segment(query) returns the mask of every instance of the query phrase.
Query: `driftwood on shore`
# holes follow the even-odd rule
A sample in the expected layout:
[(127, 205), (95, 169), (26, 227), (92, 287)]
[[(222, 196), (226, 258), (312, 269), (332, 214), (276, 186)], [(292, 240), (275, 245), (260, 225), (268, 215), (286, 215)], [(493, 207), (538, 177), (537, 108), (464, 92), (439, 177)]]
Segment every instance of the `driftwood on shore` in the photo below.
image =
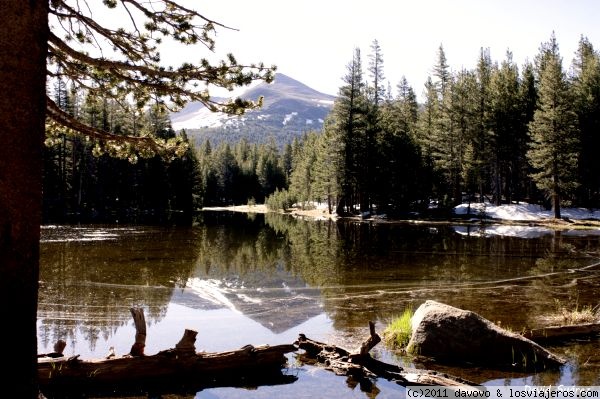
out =
[(302, 334), (294, 344), (254, 346), (249, 345), (237, 350), (211, 353), (195, 351), (196, 331), (186, 330), (175, 348), (162, 351), (152, 355), (144, 355), (146, 327), (142, 309), (133, 308), (131, 312), (136, 329), (135, 341), (129, 354), (118, 357), (113, 350), (103, 359), (82, 360), (77, 356), (66, 357), (62, 353), (66, 344), (60, 339), (54, 347), (54, 353), (38, 355), (38, 379), (41, 391), (49, 398), (56, 394), (83, 392), (164, 392), (185, 391), (192, 392), (211, 387), (227, 386), (231, 387), (287, 384), (295, 381), (297, 377), (283, 372), (288, 362), (287, 353), (303, 350), (299, 357), (302, 362), (334, 371), (338, 375), (348, 376), (368, 390), (372, 379), (379, 377), (404, 385), (429, 385), (462, 386), (474, 384), (459, 378), (428, 370), (406, 369), (374, 359), (369, 353), (381, 340), (372, 322), (369, 323), (370, 334), (357, 351), (352, 352), (334, 345), (329, 345), (312, 340)]
[[(248, 345), (236, 350), (221, 352), (196, 352), (195, 345), (197, 331), (185, 330), (183, 336), (173, 349), (164, 350), (153, 355), (145, 355), (146, 325), (142, 309), (132, 308), (131, 312), (136, 330), (135, 339), (129, 354), (122, 356), (116, 355), (113, 349), (104, 359), (82, 360), (77, 356), (65, 357), (63, 353), (66, 343), (60, 339), (54, 346), (54, 352), (38, 356), (38, 380), (42, 392), (50, 398), (56, 393), (63, 398), (63, 393), (88, 392), (178, 392), (183, 391), (192, 392), (211, 387), (249, 387), (263, 385), (289, 384), (296, 380), (297, 376), (284, 373), (288, 361), (287, 354), (301, 350), (297, 356), (301, 363), (323, 368), (349, 378), (349, 382), (360, 384), (362, 389), (370, 391), (376, 378), (383, 378), (403, 386), (414, 385), (435, 385), (453, 387), (466, 387), (477, 385), (458, 377), (430, 370), (404, 368), (375, 359), (369, 353), (382, 340), (375, 330), (374, 323), (369, 322), (369, 335), (355, 351), (312, 340), (301, 334), (294, 344), (254, 346)], [(523, 334), (534, 341), (543, 341), (594, 336), (600, 333), (600, 323), (554, 327), (528, 331)]]
[(370, 378), (379, 377), (392, 381), (402, 386), (413, 385), (465, 386), (472, 386), (477, 385), (461, 378), (430, 370), (412, 369), (406, 369), (399, 366), (383, 362), (373, 358), (368, 352), (382, 340), (375, 331), (374, 322), (369, 322), (370, 336), (363, 342), (358, 350), (353, 352), (335, 345), (330, 345), (312, 340), (301, 334), (296, 342), (297, 346), (306, 352), (299, 357), (304, 362), (323, 367), (339, 375), (351, 377), (363, 386), (371, 384)]
[(142, 309), (132, 309), (136, 330), (136, 337), (130, 353), (122, 357), (111, 352), (105, 359), (81, 360), (78, 356), (66, 357), (62, 355), (65, 341), (59, 341), (55, 346), (55, 352), (38, 356), (38, 380), (41, 391), (49, 397), (58, 392), (157, 391), (187, 390), (194, 391), (210, 387), (272, 385), (290, 383), (296, 380), (296, 376), (286, 375), (282, 371), (287, 363), (286, 354), (298, 350), (293, 344), (269, 346), (256, 346), (248, 345), (236, 350), (221, 352), (196, 352), (194, 344), (197, 332), (185, 329), (184, 335), (175, 348), (159, 352), (154, 355), (144, 355), (146, 329)]
[(582, 324), (559, 326), (553, 326), (527, 330), (522, 335), (531, 340), (538, 343), (575, 339), (586, 339), (600, 335), (600, 323), (586, 323)]

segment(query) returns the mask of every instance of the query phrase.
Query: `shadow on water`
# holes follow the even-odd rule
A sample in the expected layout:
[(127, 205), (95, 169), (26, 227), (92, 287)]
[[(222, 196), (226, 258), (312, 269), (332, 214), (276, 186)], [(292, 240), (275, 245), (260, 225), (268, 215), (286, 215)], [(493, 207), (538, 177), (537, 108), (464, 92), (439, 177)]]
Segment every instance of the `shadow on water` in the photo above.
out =
[[(527, 233), (529, 238), (437, 225), (381, 224), (347, 221), (304, 221), (278, 214), (252, 215), (233, 213), (205, 212), (192, 228), (167, 228), (136, 226), (46, 226), (42, 227), (38, 341), (39, 352), (49, 352), (56, 339), (66, 339), (68, 354), (80, 354), (84, 359), (104, 356), (111, 345), (120, 355), (128, 352), (135, 334), (128, 310), (132, 306), (144, 306), (148, 327), (147, 352), (152, 353), (175, 346), (185, 328), (198, 330), (197, 349), (212, 351), (227, 350), (249, 344), (292, 343), (300, 332), (319, 340), (353, 348), (366, 336), (368, 320), (375, 320), (378, 332), (407, 306), (416, 307), (429, 298), (474, 311), (514, 331), (541, 326), (541, 316), (555, 311), (558, 305), (568, 308), (599, 305), (600, 269), (576, 270), (598, 261), (600, 236), (547, 232)], [(397, 363), (435, 368), (485, 384), (558, 384), (600, 385), (600, 353), (597, 339), (587, 342), (573, 342), (550, 349), (570, 359), (564, 370), (528, 375), (501, 373), (473, 368), (442, 368), (435, 364), (421, 364), (388, 351), (381, 345), (374, 351), (377, 356)], [(292, 386), (264, 387), (251, 391), (229, 388), (204, 390), (195, 397), (303, 397), (312, 392), (318, 395), (334, 387), (348, 397), (365, 397), (351, 382), (336, 385), (339, 378), (291, 360), (291, 373), (299, 377)], [(384, 381), (377, 381), (377, 398), (395, 396), (400, 388)]]

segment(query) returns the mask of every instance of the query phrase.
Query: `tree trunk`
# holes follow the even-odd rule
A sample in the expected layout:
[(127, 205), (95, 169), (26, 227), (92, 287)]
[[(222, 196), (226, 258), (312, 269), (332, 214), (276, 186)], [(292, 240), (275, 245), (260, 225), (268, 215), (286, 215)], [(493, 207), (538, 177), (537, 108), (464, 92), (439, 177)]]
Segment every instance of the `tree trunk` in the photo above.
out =
[(46, 60), (48, 31), (48, 0), (3, 0), (2, 5), (0, 32), (0, 132), (3, 141), (0, 147), (0, 276), (0, 299), (3, 304), (0, 317), (7, 324), (3, 330), (3, 341), (10, 344), (4, 346), (4, 355), (11, 359), (10, 364), (3, 372), (3, 379), (10, 382), (13, 397), (26, 398), (37, 398), (37, 341), (36, 326), (40, 229), (42, 201), (42, 150), (44, 133)]
[(555, 219), (559, 219), (561, 218), (561, 214), (560, 197), (558, 193), (553, 193), (552, 198), (552, 207)]
[[(109, 358), (85, 361), (76, 357), (43, 358), (38, 365), (39, 381), (43, 392), (49, 396), (69, 396), (78, 397), (101, 396), (116, 392), (138, 392), (158, 390), (168, 393), (185, 388), (195, 392), (206, 388), (222, 386), (251, 386), (293, 383), (298, 377), (282, 373), (288, 361), (286, 354), (297, 350), (296, 346), (289, 344), (271, 346), (265, 345), (256, 347), (247, 345), (237, 350), (222, 352), (196, 352), (188, 347), (165, 350), (149, 356), (130, 356), (118, 357), (111, 354)], [(186, 330), (183, 341), (195, 338)]]
[(542, 343), (571, 340), (576, 338), (583, 339), (587, 339), (591, 337), (597, 337), (600, 333), (600, 323), (587, 323), (585, 324), (581, 324), (561, 326), (553, 326), (530, 330), (524, 332), (523, 336), (537, 343)]
[(554, 165), (553, 170), (553, 174), (552, 178), (553, 182), (552, 193), (552, 207), (555, 219), (561, 219), (561, 211), (560, 200), (561, 198), (560, 187), (558, 183), (558, 174), (556, 165)]

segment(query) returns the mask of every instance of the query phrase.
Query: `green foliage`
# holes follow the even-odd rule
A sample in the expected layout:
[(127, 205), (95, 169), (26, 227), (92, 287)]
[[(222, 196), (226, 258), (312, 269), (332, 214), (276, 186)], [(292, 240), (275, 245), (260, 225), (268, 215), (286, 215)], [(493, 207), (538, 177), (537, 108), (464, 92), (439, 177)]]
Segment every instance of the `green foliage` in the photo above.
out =
[[(262, 63), (242, 65), (230, 54), (223, 60), (214, 64), (203, 58), (174, 67), (161, 64), (160, 48), (165, 38), (184, 46), (198, 46), (210, 51), (214, 50), (216, 29), (226, 27), (205, 17), (197, 11), (173, 1), (156, 1), (150, 6), (143, 1), (107, 0), (82, 7), (75, 0), (54, 0), (49, 3), (49, 13), (53, 22), (49, 35), (47, 65), (50, 79), (67, 80), (87, 91), (89, 97), (109, 101), (125, 110), (140, 115), (155, 104), (164, 109), (177, 110), (190, 101), (202, 102), (209, 110), (238, 115), (262, 105), (262, 97), (254, 100), (236, 98), (230, 101), (220, 102), (212, 98), (207, 88), (211, 86), (232, 90), (236, 87), (247, 85), (256, 80), (273, 81), (275, 67), (266, 67)], [(64, 109), (63, 104), (47, 98), (47, 132), (49, 141), (58, 140), (64, 133), (73, 138), (77, 135), (93, 140), (96, 144), (96, 153), (109, 155), (135, 162), (139, 157), (148, 158), (158, 155), (167, 158), (180, 157), (186, 152), (188, 144), (177, 137), (166, 139), (126, 128), (120, 135), (104, 128), (86, 124)], [(122, 26), (117, 28), (105, 26), (105, 22), (120, 15), (129, 15)], [(100, 12), (99, 8), (108, 15), (103, 21), (93, 19)]]
[(408, 306), (400, 316), (393, 318), (391, 322), (385, 327), (383, 334), (385, 345), (393, 349), (401, 349), (406, 347), (412, 335), (412, 326), (411, 322), (413, 314), (414, 314), (412, 306)]
[(293, 204), (297, 202), (296, 198), (287, 190), (282, 190), (276, 189), (272, 194), (267, 197), (265, 202), (269, 210), (276, 211), (286, 211), (290, 209)]
[[(354, 214), (365, 211), (397, 215), (413, 210), (426, 211), (431, 198), (442, 206), (451, 207), (467, 198), (482, 201), (487, 197), (497, 204), (521, 200), (545, 202), (540, 193), (572, 203), (585, 199), (588, 205), (597, 204), (600, 199), (600, 163), (593, 154), (598, 135), (594, 134), (599, 118), (595, 101), (600, 101), (600, 61), (590, 44), (582, 39), (572, 84), (560, 69), (557, 47), (554, 40), (544, 44), (534, 66), (527, 62), (520, 73), (509, 52), (500, 64), (493, 61), (488, 49), (481, 49), (476, 69), (451, 72), (442, 45), (432, 74), (425, 86), (425, 102), (419, 106), (413, 90), (405, 79), (399, 81), (397, 98), (389, 92), (384, 96), (374, 95), (375, 86), (384, 86), (382, 50), (376, 41), (372, 45), (369, 66), (370, 82), (364, 83), (360, 49), (356, 50), (343, 78), (344, 83), (321, 133), (310, 132), (288, 149), (289, 188), (300, 202), (327, 201), (339, 213)], [(575, 192), (577, 181), (585, 176), (585, 188)], [(582, 132), (581, 139), (590, 145), (584, 149), (579, 144), (578, 127)]]
[(333, 124), (332, 129), (340, 133), (340, 144), (343, 149), (343, 163), (339, 166), (341, 179), (340, 210), (351, 213), (355, 212), (355, 205), (360, 202), (360, 207), (364, 208), (368, 203), (368, 194), (366, 188), (366, 179), (368, 175), (368, 169), (366, 156), (369, 152), (367, 140), (367, 124), (368, 102), (365, 91), (362, 68), (361, 51), (357, 48), (351, 61), (347, 66), (347, 72), (343, 78), (344, 84), (339, 91), (339, 95), (332, 110), (329, 123)]
[[(527, 132), (527, 122), (531, 117), (525, 116), (528, 112), (521, 94), (527, 87), (527, 79), (520, 79), (517, 67), (512, 60), (512, 54), (507, 52), (505, 60), (501, 63), (500, 67), (493, 70), (490, 82), (489, 125), (489, 145), (488, 155), (494, 161), (490, 166), (490, 174), (494, 183), (494, 203), (499, 204), (504, 197), (509, 202), (515, 197), (519, 198), (521, 193), (526, 192), (526, 185), (522, 182), (526, 179), (527, 171), (527, 161), (525, 156), (529, 139)], [(535, 103), (534, 97), (531, 103)]]
[[(80, 137), (63, 134), (47, 139), (44, 151), (43, 200), (44, 222), (60, 223), (71, 222), (108, 222), (121, 221), (138, 222), (191, 223), (193, 213), (199, 206), (201, 185), (198, 163), (194, 150), (187, 146), (187, 137), (183, 131), (177, 136), (171, 127), (167, 114), (160, 112), (160, 108), (151, 107), (142, 115), (122, 113), (122, 108), (113, 106), (113, 101), (99, 101), (74, 90), (64, 92), (64, 86), (56, 89), (56, 98), (63, 98), (59, 103), (89, 126), (101, 126), (104, 130), (116, 133), (129, 126), (157, 137), (168, 139), (176, 138), (186, 144), (186, 150), (175, 159), (167, 160), (158, 156), (138, 159), (136, 154), (130, 154), (124, 159), (115, 154), (99, 154), (93, 143)], [(133, 163), (131, 157), (136, 157)]]
[[(493, 62), (488, 49), (481, 49), (475, 70), (450, 71), (442, 46), (432, 74), (425, 86), (425, 102), (419, 105), (414, 91), (404, 77), (397, 85), (397, 95), (379, 90), (385, 82), (381, 47), (374, 41), (369, 59), (369, 83), (364, 80), (360, 50), (356, 48), (334, 106), (321, 131), (308, 131), (289, 142), (281, 141), (286, 132), (257, 132), (240, 139), (226, 132), (219, 132), (219, 141), (205, 141), (191, 151), (186, 135), (177, 135), (171, 128), (163, 104), (154, 102), (141, 113), (134, 105), (124, 106), (113, 97), (99, 95), (93, 90), (81, 91), (68, 79), (56, 79), (54, 101), (64, 111), (87, 126), (121, 137), (139, 136), (152, 138), (145, 147), (136, 141), (87, 139), (72, 135), (68, 129), (58, 128), (47, 136), (47, 144), (53, 146), (47, 158), (45, 190), (48, 194), (48, 209), (78, 209), (73, 203), (88, 203), (87, 192), (100, 193), (94, 186), (101, 183), (104, 175), (96, 165), (106, 164), (107, 170), (118, 170), (119, 181), (139, 189), (144, 185), (140, 176), (147, 172), (156, 175), (156, 181), (176, 181), (183, 186), (194, 186), (191, 203), (184, 209), (194, 209), (204, 206), (266, 202), (271, 210), (289, 209), (296, 202), (305, 207), (315, 202), (327, 203), (330, 212), (355, 214), (368, 211), (400, 218), (410, 211), (429, 212), (428, 205), (432, 198), (443, 206), (452, 206), (465, 198), (490, 199), (496, 203), (519, 200), (544, 202), (545, 197), (555, 198), (559, 202), (597, 206), (600, 199), (600, 162), (594, 153), (598, 139), (600, 86), (600, 62), (591, 44), (582, 37), (570, 80), (562, 70), (555, 39), (542, 45), (535, 66), (527, 62), (520, 73), (509, 52), (500, 64)], [(129, 163), (141, 162), (140, 171), (128, 171), (125, 165), (79, 156), (80, 151), (98, 156), (106, 154)], [(182, 207), (157, 194), (151, 204), (137, 201), (146, 208), (167, 209)], [(165, 164), (152, 159), (140, 160), (162, 152)], [(175, 167), (183, 155), (187, 166)], [(105, 194), (117, 197), (114, 191), (106, 190)], [(108, 201), (102, 207), (116, 206)], [(138, 177), (131, 184), (131, 174)]]
[(384, 85), (385, 80), (384, 73), (384, 64), (382, 50), (377, 40), (376, 39), (372, 41), (371, 47), (371, 52), (369, 55), (369, 61), (368, 70), (371, 81), (368, 90), (369, 97), (375, 106), (377, 106), (384, 100), (386, 89)]
[(202, 185), (202, 206), (238, 205), (246, 204), (251, 197), (256, 203), (263, 203), (268, 195), (275, 191), (287, 188), (286, 176), (279, 152), (273, 143), (266, 145), (249, 144), (244, 138), (232, 146), (224, 141), (214, 149), (208, 140), (201, 146), (197, 154), (199, 160)]
[(529, 125), (529, 131), (531, 139), (530, 149), (527, 154), (530, 164), (536, 170), (531, 175), (538, 188), (546, 193), (552, 200), (555, 217), (560, 218), (561, 201), (577, 186), (576, 177), (579, 142), (577, 120), (577, 116), (573, 108), (573, 99), (562, 67), (562, 63), (555, 37), (553, 35), (551, 40), (543, 45), (536, 60), (539, 83), (538, 96), (538, 104), (534, 114), (533, 120)]
[(580, 187), (577, 192), (583, 205), (589, 207), (596, 206), (600, 200), (600, 158), (597, 154), (597, 150), (600, 146), (600, 136), (598, 132), (600, 128), (600, 57), (587, 38), (582, 37), (573, 63), (572, 89), (574, 98), (575, 111), (577, 115), (581, 142), (578, 163), (578, 171)]

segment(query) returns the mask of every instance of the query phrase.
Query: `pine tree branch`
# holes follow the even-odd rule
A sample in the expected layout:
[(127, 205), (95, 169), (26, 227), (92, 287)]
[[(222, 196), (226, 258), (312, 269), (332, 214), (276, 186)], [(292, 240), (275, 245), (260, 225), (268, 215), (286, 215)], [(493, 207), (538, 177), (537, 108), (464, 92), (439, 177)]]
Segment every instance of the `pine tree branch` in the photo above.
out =
[[(149, 89), (161, 96), (168, 95), (178, 107), (189, 101), (196, 101), (200, 102), (212, 111), (219, 111), (232, 114), (241, 114), (243, 110), (257, 108), (261, 104), (250, 101), (240, 101), (233, 103), (218, 102), (211, 99), (208, 91), (190, 89), (186, 86), (191, 85), (194, 89), (198, 82), (208, 83), (228, 89), (235, 84), (243, 85), (257, 79), (272, 80), (273, 67), (236, 64), (234, 60), (228, 64), (222, 63), (217, 66), (211, 66), (204, 62), (201, 67), (185, 64), (176, 69), (167, 69), (155, 66), (145, 65), (139, 65), (128, 62), (93, 57), (74, 49), (50, 31), (49, 40), (49, 47), (50, 57), (64, 69), (66, 75), (75, 80), (81, 82), (87, 79), (94, 79), (98, 85), (97, 91), (101, 92), (105, 95), (110, 95), (112, 88), (118, 88), (116, 84), (110, 82), (129, 83), (128, 91), (137, 93), (139, 98), (143, 98), (143, 93)], [(243, 72), (244, 69), (254, 69), (249, 72)], [(116, 99), (119, 95), (111, 95)]]
[[(79, 12), (70, 6), (64, 1), (57, 1), (56, 6), (50, 8), (50, 12), (60, 19), (68, 19), (71, 26), (73, 26), (73, 20), (77, 25), (69, 29), (70, 33), (74, 34), (80, 42), (84, 43), (86, 39), (91, 42), (92, 36), (95, 40), (95, 34), (98, 34), (109, 42), (113, 48), (117, 49), (123, 53), (128, 59), (137, 60), (143, 60), (148, 58), (148, 54), (153, 52), (157, 49), (147, 45), (147, 38), (143, 35), (136, 35), (129, 33), (123, 29), (116, 30), (108, 29), (99, 24), (93, 19)], [(87, 31), (86, 37), (80, 37), (80, 31), (76, 29), (77, 26), (82, 27)], [(62, 9), (66, 12), (58, 11)]]

